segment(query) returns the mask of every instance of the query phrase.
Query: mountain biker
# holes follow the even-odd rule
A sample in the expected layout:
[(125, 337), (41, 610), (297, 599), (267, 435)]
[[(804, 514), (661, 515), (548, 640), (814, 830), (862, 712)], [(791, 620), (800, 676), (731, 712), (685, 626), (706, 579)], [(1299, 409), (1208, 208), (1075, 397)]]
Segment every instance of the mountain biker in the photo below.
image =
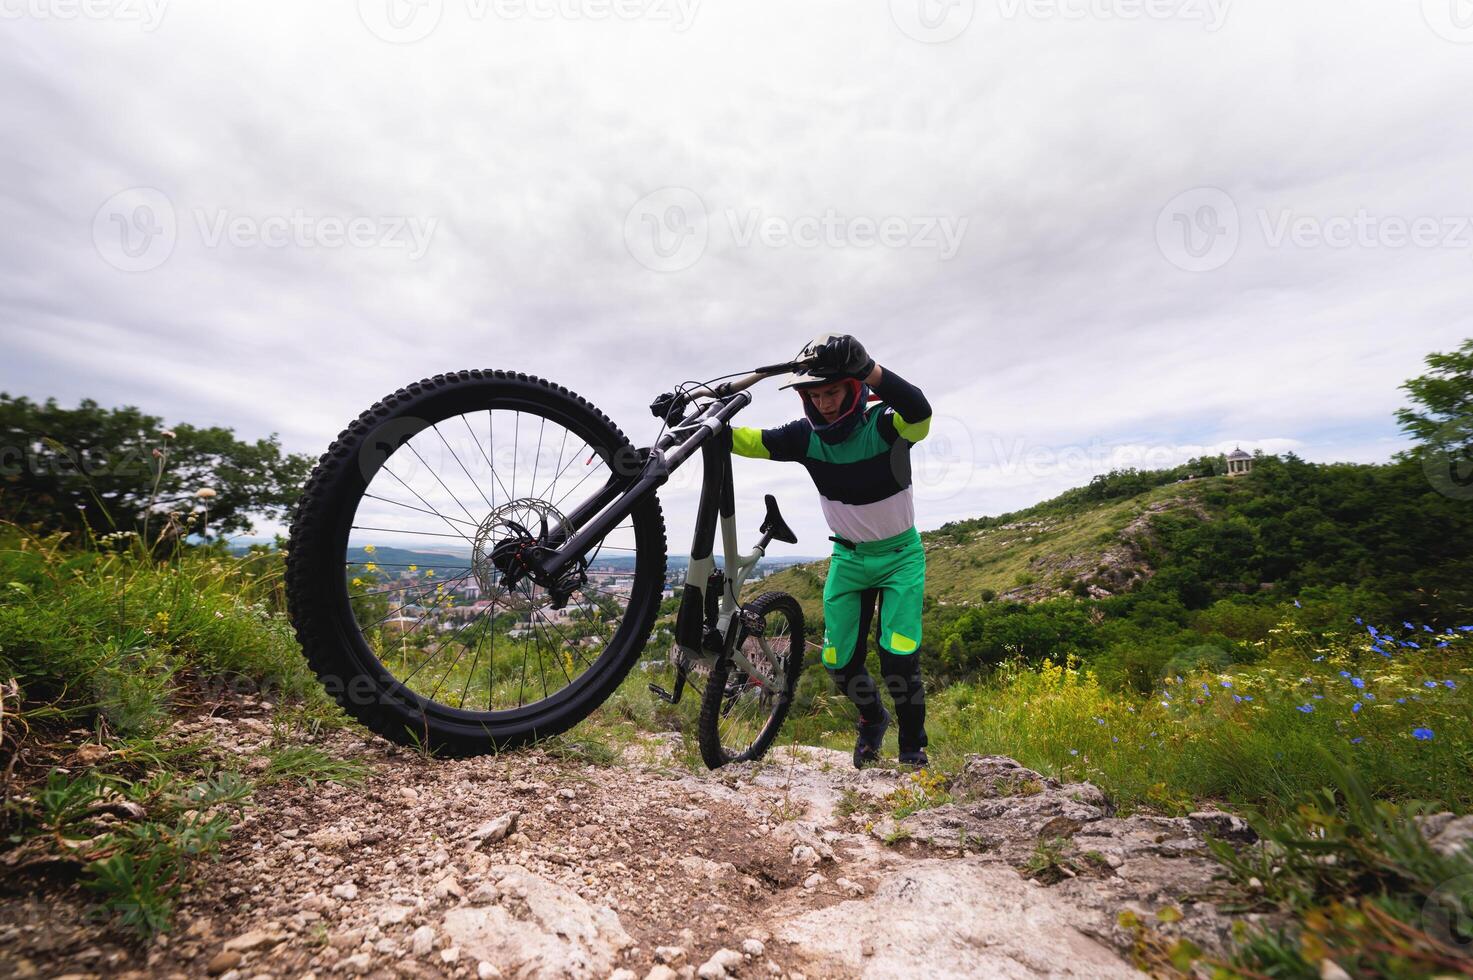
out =
[[(804, 418), (770, 430), (733, 426), (733, 452), (746, 457), (802, 462), (815, 482), (834, 546), (824, 590), (825, 631), (821, 659), (837, 686), (858, 708), (855, 767), (878, 761), (882, 741), (890, 720), (866, 666), (868, 632), (874, 624), (882, 675), (893, 700), (899, 724), (899, 762), (918, 765), (927, 764), (924, 691), (919, 669), (925, 556), (915, 525), (909, 454), (912, 445), (927, 436), (932, 410), (921, 390), (875, 362), (853, 336), (826, 334), (807, 344), (799, 358), (816, 357), (812, 367), (783, 388), (795, 388), (803, 402)], [(867, 408), (872, 396), (884, 402)]]

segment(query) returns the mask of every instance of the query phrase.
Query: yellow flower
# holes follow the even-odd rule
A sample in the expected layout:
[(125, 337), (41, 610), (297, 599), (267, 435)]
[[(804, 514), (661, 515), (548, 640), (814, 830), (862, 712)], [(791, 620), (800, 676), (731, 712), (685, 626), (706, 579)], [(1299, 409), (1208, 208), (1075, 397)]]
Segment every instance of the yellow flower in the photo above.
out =
[(351, 584), (355, 587), (361, 587), (363, 583), (362, 579), (358, 577), (354, 577)]
[(418, 570), (416, 564), (409, 564), (407, 568), (408, 572), (415, 572)]
[(435, 573), (434, 569), (430, 569), (426, 571), (426, 577), (434, 577)]
[(376, 551), (376, 547), (372, 544), (368, 544), (363, 547), (364, 552), (368, 554), (372, 554)]
[(377, 568), (376, 564), (372, 562), (367, 562), (364, 569), (368, 572), (376, 572)]

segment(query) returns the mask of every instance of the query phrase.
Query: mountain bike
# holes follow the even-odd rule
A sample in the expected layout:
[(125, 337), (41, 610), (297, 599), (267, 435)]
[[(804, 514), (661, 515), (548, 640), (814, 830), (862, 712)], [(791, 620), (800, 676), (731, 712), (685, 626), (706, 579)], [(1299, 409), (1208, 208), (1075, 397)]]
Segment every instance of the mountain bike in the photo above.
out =
[[(764, 379), (812, 366), (807, 358), (675, 389), (655, 399), (650, 410), (665, 423), (652, 446), (636, 449), (605, 414), (569, 389), (537, 377), (497, 370), (459, 371), (411, 384), (375, 404), (342, 432), (320, 459), (303, 490), (291, 527), (285, 579), (291, 620), (308, 662), (327, 691), (352, 717), (391, 741), (449, 755), (475, 755), (528, 744), (569, 730), (613, 694), (646, 647), (660, 613), (667, 566), (665, 527), (657, 491), (677, 469), (700, 452), (702, 480), (693, 542), (671, 636), (674, 690), (648, 685), (657, 697), (676, 705), (688, 687), (700, 693), (699, 746), (708, 767), (762, 757), (788, 714), (806, 650), (802, 609), (793, 596), (771, 591), (743, 604), (737, 598), (773, 540), (797, 542), (770, 494), (757, 545), (745, 555), (738, 548), (731, 463), (731, 419), (751, 401), (750, 388)], [(720, 525), (725, 565), (717, 567), (713, 540)]]

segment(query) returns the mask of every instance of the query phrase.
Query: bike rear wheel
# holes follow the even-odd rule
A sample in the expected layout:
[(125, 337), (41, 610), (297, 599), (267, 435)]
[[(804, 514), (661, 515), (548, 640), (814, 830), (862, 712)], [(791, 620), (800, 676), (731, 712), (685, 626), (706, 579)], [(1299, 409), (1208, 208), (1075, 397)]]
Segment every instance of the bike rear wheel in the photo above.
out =
[(595, 407), (569, 390), (539, 378), (499, 371), (461, 371), (412, 384), (377, 403), (344, 431), (321, 458), (302, 494), (292, 526), (286, 573), (289, 611), (304, 653), (327, 690), (350, 715), (393, 742), (418, 745), (449, 755), (471, 755), (519, 745), (568, 730), (594, 710), (621, 683), (649, 637), (659, 603), (666, 562), (665, 527), (653, 493), (601, 540), (561, 609), (548, 588), (524, 578), (507, 587), (504, 556), (543, 537), (638, 456), (620, 430)]
[(755, 615), (762, 624), (760, 632), (749, 632), (744, 624), (736, 647), (758, 673), (752, 673), (733, 656), (720, 655), (706, 680), (698, 728), (700, 750), (707, 767), (714, 769), (731, 762), (761, 759), (775, 739), (789, 711), (803, 664), (805, 648), (803, 614), (800, 604), (789, 593), (771, 592), (762, 594), (744, 606), (744, 612)]

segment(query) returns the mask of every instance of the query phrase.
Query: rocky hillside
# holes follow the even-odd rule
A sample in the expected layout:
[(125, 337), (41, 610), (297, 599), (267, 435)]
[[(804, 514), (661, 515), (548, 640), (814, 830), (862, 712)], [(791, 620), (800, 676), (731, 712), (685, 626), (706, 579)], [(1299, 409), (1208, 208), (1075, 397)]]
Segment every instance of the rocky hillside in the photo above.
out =
[[(1091, 784), (1062, 784), (1000, 757), (973, 757), (954, 779), (882, 768), (857, 772), (834, 750), (789, 746), (762, 763), (694, 774), (672, 762), (674, 736), (646, 738), (612, 766), (536, 750), (461, 761), (433, 760), (343, 730), (321, 737), (319, 747), (372, 773), (362, 785), (283, 783), (262, 787), (216, 863), (206, 865), (182, 896), (175, 930), (140, 950), (96, 923), (84, 893), (52, 878), (0, 904), (0, 975), (13, 976), (225, 977), (605, 977), (630, 978), (1002, 976), (1130, 976), (1141, 937), (1118, 923), (1124, 909), (1151, 921), (1166, 906), (1183, 913), (1161, 935), (1190, 937), (1205, 949), (1220, 949), (1228, 934), (1202, 837), (1206, 831), (1246, 841), (1246, 827), (1225, 813), (1120, 818)], [(209, 735), (222, 762), (258, 757), (271, 729), (267, 709), (247, 699), (227, 714), (202, 715), (176, 724), (173, 738)]]
[[(1131, 589), (1153, 575), (1150, 517), (1173, 510), (1207, 521), (1212, 515), (1199, 499), (1207, 485), (1224, 485), (1227, 477), (1213, 477), (1159, 487), (1129, 498), (1062, 512), (1047, 502), (1014, 515), (1008, 523), (972, 528), (968, 522), (946, 530), (922, 533), (927, 555), (927, 594), (941, 604), (977, 604), (990, 594), (999, 600), (1032, 601), (1083, 591), (1097, 597)], [(807, 614), (816, 618), (820, 612), (827, 561), (789, 568), (749, 587), (751, 593), (775, 589), (791, 592), (801, 600)]]

